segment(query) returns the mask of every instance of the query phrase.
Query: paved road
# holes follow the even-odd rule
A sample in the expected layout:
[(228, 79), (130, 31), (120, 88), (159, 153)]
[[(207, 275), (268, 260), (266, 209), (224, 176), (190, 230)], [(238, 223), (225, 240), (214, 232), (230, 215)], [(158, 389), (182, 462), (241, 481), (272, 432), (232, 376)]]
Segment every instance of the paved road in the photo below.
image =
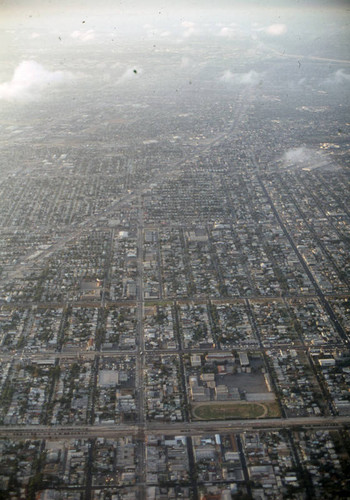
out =
[(137, 239), (138, 263), (137, 296), (137, 346), (136, 369), (137, 410), (138, 418), (137, 416), (138, 427), (137, 456), (138, 460), (137, 465), (138, 489), (138, 499), (141, 500), (145, 499), (146, 465), (146, 450), (144, 430), (145, 424), (145, 410), (144, 377), (145, 355), (145, 346), (143, 322), (144, 310), (144, 298), (143, 259), (143, 242), (144, 234), (143, 219), (142, 198), (140, 195), (138, 199), (139, 205), (139, 213)]
[[(152, 349), (146, 349), (141, 347), (137, 350), (107, 351), (91, 351), (79, 350), (72, 352), (68, 352), (64, 353), (47, 351), (40, 353), (32, 353), (22, 352), (16, 353), (0, 354), (0, 362), (9, 362), (19, 360), (27, 360), (33, 362), (48, 360), (63, 359), (72, 361), (93, 359), (97, 356), (104, 357), (136, 357), (137, 360), (140, 356), (140, 352), (143, 352), (143, 357), (148, 357), (171, 354), (202, 354), (208, 351), (208, 348), (184, 348), (164, 349), (160, 348), (156, 350)], [(266, 346), (259, 344), (240, 346), (239, 351), (246, 351), (251, 350), (263, 352), (270, 348), (270, 346)], [(301, 343), (299, 345), (293, 344), (293, 349), (297, 351), (301, 351), (305, 352), (309, 347)], [(340, 342), (336, 343), (332, 343), (332, 348), (344, 349), (344, 344)], [(290, 342), (278, 343), (278, 348), (290, 348)], [(212, 354), (225, 352), (225, 350), (215, 349), (214, 348), (209, 351)], [(136, 388), (142, 386), (141, 382), (136, 382)]]
[(327, 58), (319, 57), (315, 56), (307, 55), (290, 54), (285, 52), (282, 53), (274, 48), (270, 46), (268, 46), (269, 50), (279, 56), (286, 59), (294, 59), (301, 62), (301, 63), (305, 60), (317, 61), (335, 63), (346, 64), (350, 64), (350, 60), (343, 59)]
[[(116, 301), (105, 299), (105, 303), (103, 307), (99, 298), (98, 301), (86, 301), (82, 300), (78, 301), (50, 302), (20, 302), (16, 301), (4, 304), (3, 307), (9, 309), (13, 308), (22, 309), (28, 308), (47, 309), (62, 309), (68, 305), (74, 305), (74, 307), (97, 308), (108, 307), (106, 308), (121, 307), (136, 307), (136, 301), (132, 299), (123, 299)], [(154, 305), (158, 302), (164, 303), (164, 301), (171, 303), (175, 300), (180, 304), (194, 303), (199, 304), (205, 303), (209, 300), (213, 303), (238, 303), (246, 300), (255, 301), (270, 301), (272, 300), (281, 301), (281, 295), (270, 294), (262, 295), (254, 294), (230, 296), (231, 297), (219, 296), (211, 297), (206, 294), (200, 297), (199, 296), (175, 297), (169, 296), (163, 299), (144, 299), (145, 305), (150, 304)], [(315, 293), (294, 294), (292, 293), (283, 293), (284, 298), (303, 300), (313, 299), (319, 296)], [(326, 298), (342, 299), (350, 297), (350, 293), (342, 292), (323, 293)]]
[[(198, 435), (204, 433), (213, 433), (242, 432), (248, 430), (284, 429), (303, 428), (335, 428), (350, 425), (350, 416), (338, 416), (336, 417), (304, 417), (261, 419), (231, 420), (200, 421), (184, 422), (149, 422), (144, 424), (145, 435), (149, 434), (164, 435)], [(41, 425), (35, 426), (0, 426), (0, 438), (8, 437), (20, 439), (52, 439), (102, 437), (115, 437), (129, 435), (138, 435), (141, 427), (136, 424), (131, 425), (123, 424), (111, 424), (113, 425), (75, 426), (45, 426)]]

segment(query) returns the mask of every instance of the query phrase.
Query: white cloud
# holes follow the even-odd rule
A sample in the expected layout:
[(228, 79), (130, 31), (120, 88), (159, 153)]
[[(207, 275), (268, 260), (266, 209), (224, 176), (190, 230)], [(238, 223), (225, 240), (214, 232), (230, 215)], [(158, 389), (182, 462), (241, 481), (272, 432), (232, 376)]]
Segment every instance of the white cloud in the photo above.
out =
[(323, 151), (317, 150), (312, 149), (304, 147), (300, 147), (291, 149), (285, 152), (281, 158), (284, 169), (297, 169), (312, 170), (321, 168), (326, 169), (332, 168), (333, 170), (336, 166), (327, 153)]
[(224, 27), (220, 29), (219, 36), (231, 39), (236, 37), (237, 35), (237, 29), (235, 29), (231, 27)]
[(144, 26), (143, 24), (143, 30), (144, 28), (147, 37), (151, 39), (166, 38), (172, 36), (172, 32), (169, 30), (165, 30), (159, 29), (149, 24), (145, 24)]
[(350, 74), (346, 73), (343, 69), (339, 69), (324, 81), (327, 84), (331, 84), (339, 85), (348, 82), (350, 82)]
[(286, 33), (287, 31), (287, 26), (284, 24), (277, 24), (279, 23), (272, 24), (268, 26), (263, 27), (257, 23), (253, 23), (252, 26), (252, 32), (260, 33), (264, 33), (271, 36), (280, 36)]
[(227, 83), (239, 84), (248, 85), (256, 85), (260, 83), (262, 76), (262, 74), (252, 70), (246, 73), (233, 73), (229, 70), (226, 70), (222, 76), (220, 77), (220, 81)]
[(227, 83), (231, 83), (235, 81), (235, 76), (230, 70), (226, 70), (222, 76), (220, 77), (220, 81)]
[(117, 81), (118, 84), (122, 84), (126, 82), (132, 81), (139, 78), (143, 73), (143, 72), (142, 68), (128, 68)]
[(272, 36), (280, 36), (286, 33), (287, 31), (287, 26), (284, 24), (271, 24), (271, 25), (265, 28), (264, 27), (264, 32)]
[(35, 61), (30, 60), (26, 61), (22, 61), (17, 67), (14, 72), (12, 79), (8, 82), (0, 84), (0, 99), (11, 101), (16, 100), (23, 101), (30, 100), (34, 100), (40, 97), (42, 91), (50, 85), (56, 85), (72, 78), (72, 74), (64, 71), (52, 71), (47, 70), (40, 64)]
[(191, 65), (191, 61), (189, 57), (185, 56), (184, 55), (181, 59), (181, 66), (182, 68), (189, 67)]
[(312, 152), (306, 148), (304, 147), (301, 147), (297, 148), (291, 149), (284, 153), (283, 158), (286, 162), (297, 163), (303, 163), (307, 161), (309, 161), (310, 157), (312, 157)]
[(83, 31), (76, 30), (72, 32), (70, 36), (73, 38), (83, 42), (89, 41), (95, 38), (95, 34), (94, 30), (91, 30)]
[(181, 23), (184, 28), (194, 28), (195, 24), (194, 22), (190, 21), (184, 21)]
[(188, 38), (198, 33), (198, 29), (196, 27), (195, 23), (190, 21), (183, 21), (182, 23), (182, 27), (186, 29), (185, 30), (182, 35), (184, 39), (185, 38)]

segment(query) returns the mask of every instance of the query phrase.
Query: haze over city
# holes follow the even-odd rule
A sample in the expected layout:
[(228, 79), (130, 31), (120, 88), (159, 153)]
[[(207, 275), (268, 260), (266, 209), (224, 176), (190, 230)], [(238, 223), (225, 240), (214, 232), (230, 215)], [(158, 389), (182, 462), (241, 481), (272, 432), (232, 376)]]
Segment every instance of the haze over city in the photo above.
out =
[(156, 1), (0, 1), (0, 499), (130, 500), (201, 499), (333, 499), (349, 497), (350, 425), (350, 262), (349, 95), (350, 87), (349, 20), (350, 7), (348, 1)]

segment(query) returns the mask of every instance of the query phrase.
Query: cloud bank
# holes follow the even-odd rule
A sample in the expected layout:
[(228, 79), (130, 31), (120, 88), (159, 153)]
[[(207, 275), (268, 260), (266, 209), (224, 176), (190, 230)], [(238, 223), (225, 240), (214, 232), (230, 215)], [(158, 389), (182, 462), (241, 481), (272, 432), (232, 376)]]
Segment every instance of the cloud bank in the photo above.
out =
[(82, 31), (76, 30), (71, 33), (71, 38), (76, 39), (80, 41), (85, 42), (92, 40), (95, 38), (95, 34), (94, 30), (92, 30)]
[(182, 38), (185, 39), (186, 39), (199, 34), (199, 32), (198, 28), (194, 22), (190, 21), (183, 21), (181, 24), (181, 25), (184, 30), (182, 34)]
[(286, 162), (291, 163), (297, 163), (302, 164), (310, 161), (313, 157), (315, 153), (304, 147), (298, 147), (300, 148), (295, 148), (291, 149), (284, 153), (283, 158)]
[(118, 84), (121, 84), (132, 81), (139, 78), (143, 73), (143, 72), (142, 68), (137, 68), (137, 69), (133, 67), (134, 68), (128, 68), (117, 81)]
[(350, 81), (350, 74), (346, 73), (343, 69), (339, 69), (329, 77), (325, 80), (325, 83), (331, 85), (340, 85), (344, 83), (349, 83)]
[(281, 159), (284, 169), (295, 169), (312, 170), (321, 168), (322, 169), (333, 169), (336, 167), (330, 158), (328, 154), (323, 151), (311, 149), (306, 147), (301, 147), (297, 148), (293, 148), (285, 152)]
[(251, 70), (246, 73), (233, 73), (229, 70), (226, 70), (222, 76), (220, 77), (220, 81), (231, 84), (252, 85), (256, 85), (261, 82), (262, 74), (255, 71), (256, 70)]
[(280, 36), (286, 33), (287, 31), (287, 26), (284, 24), (271, 24), (271, 25), (264, 29), (264, 32), (269, 35), (274, 36)]
[(60, 84), (72, 78), (72, 74), (65, 71), (55, 71), (51, 72), (35, 61), (27, 60), (20, 63), (15, 70), (12, 78), (10, 81), (0, 84), (0, 100), (13, 101), (29, 101), (39, 99), (42, 93), (48, 86)]

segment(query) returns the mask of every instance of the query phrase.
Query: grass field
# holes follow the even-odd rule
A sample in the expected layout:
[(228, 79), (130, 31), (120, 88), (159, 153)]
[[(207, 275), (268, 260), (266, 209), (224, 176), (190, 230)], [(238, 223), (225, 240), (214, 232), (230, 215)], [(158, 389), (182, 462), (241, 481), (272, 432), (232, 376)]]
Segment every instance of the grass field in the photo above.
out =
[(281, 413), (280, 408), (277, 402), (275, 400), (274, 402), (264, 403), (264, 404), (267, 408), (268, 412), (266, 416), (266, 418), (277, 418), (281, 416)]
[(265, 402), (261, 403), (249, 402), (240, 402), (230, 403), (216, 402), (218, 403), (204, 404), (199, 404), (192, 408), (193, 418), (204, 420), (238, 419), (271, 418), (279, 417), (281, 415), (277, 402)]

